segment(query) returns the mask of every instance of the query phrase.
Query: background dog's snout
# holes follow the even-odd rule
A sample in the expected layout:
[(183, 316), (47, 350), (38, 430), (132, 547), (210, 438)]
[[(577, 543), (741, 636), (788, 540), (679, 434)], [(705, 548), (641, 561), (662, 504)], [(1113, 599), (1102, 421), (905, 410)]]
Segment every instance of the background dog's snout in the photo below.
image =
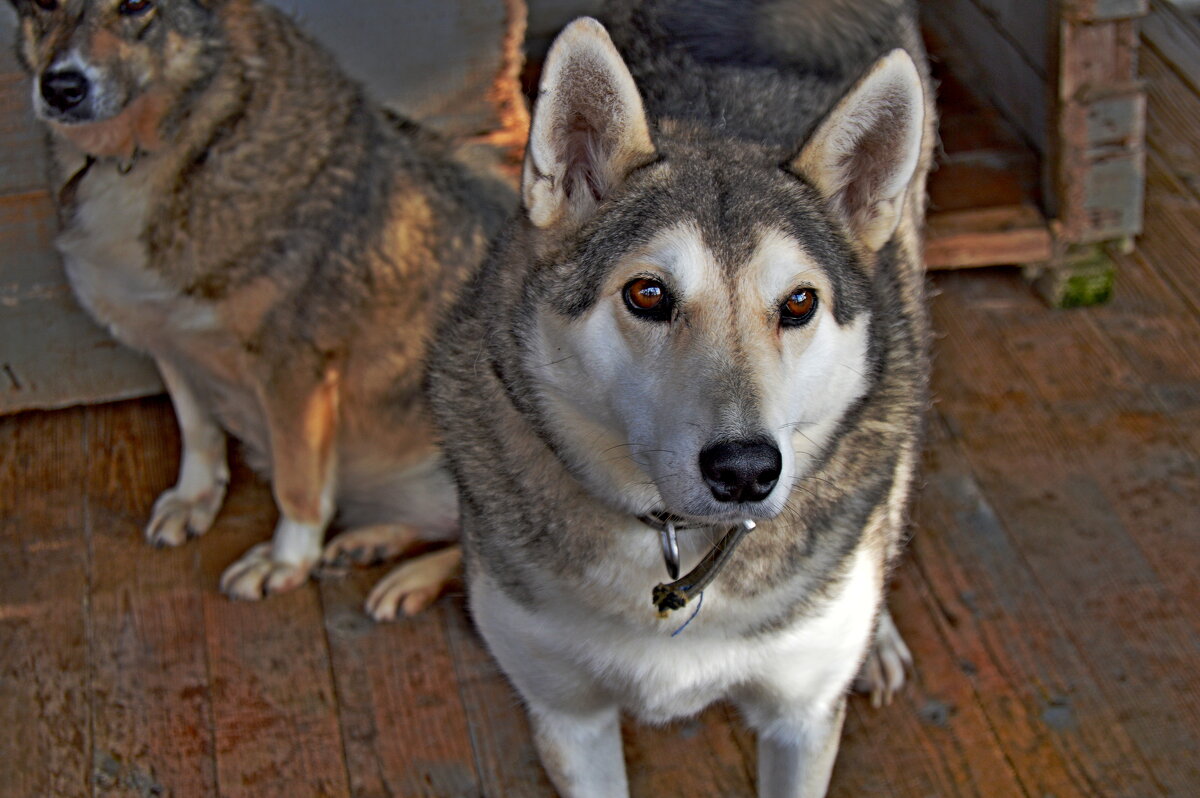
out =
[(778, 480), (782, 467), (782, 455), (773, 443), (760, 440), (748, 441), (729, 441), (713, 444), (702, 450), (699, 457), (701, 471), (715, 498), (723, 502), (740, 502), (761, 501), (769, 495)]
[(89, 85), (86, 76), (80, 71), (73, 69), (67, 69), (46, 73), (42, 78), (40, 84), (40, 91), (43, 98), (52, 108), (61, 111), (66, 111), (80, 104), (88, 95)]

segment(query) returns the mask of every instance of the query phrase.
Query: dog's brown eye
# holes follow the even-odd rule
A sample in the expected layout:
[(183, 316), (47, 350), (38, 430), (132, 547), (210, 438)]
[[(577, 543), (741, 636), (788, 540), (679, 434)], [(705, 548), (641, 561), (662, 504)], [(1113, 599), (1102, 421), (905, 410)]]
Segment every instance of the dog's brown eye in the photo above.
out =
[(629, 282), (624, 289), (624, 296), (627, 307), (636, 316), (650, 320), (659, 321), (666, 321), (670, 319), (672, 304), (671, 296), (663, 284), (650, 278), (638, 278)]
[(130, 16), (140, 14), (150, 9), (154, 4), (153, 0), (122, 0), (118, 7), (119, 14)]
[(818, 306), (818, 298), (816, 293), (813, 289), (801, 288), (793, 292), (783, 304), (780, 310), (782, 327), (796, 327), (805, 325), (813, 318)]

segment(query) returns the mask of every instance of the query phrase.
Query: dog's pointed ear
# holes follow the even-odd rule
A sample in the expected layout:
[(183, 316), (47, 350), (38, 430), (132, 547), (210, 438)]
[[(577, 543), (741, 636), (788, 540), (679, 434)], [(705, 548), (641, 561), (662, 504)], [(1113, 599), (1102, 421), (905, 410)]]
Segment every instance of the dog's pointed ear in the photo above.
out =
[(898, 48), (879, 60), (825, 118), (794, 161), (791, 167), (808, 178), (831, 203), (850, 229), (851, 233), (871, 251), (878, 251), (890, 239), (900, 219), (907, 190), (920, 160), (925, 123), (925, 94), (918, 70), (908, 53)]
[(530, 137), (523, 168), (522, 197), (528, 217), (536, 227), (545, 228), (560, 222), (579, 223), (622, 182), (630, 170), (653, 159), (654, 150), (642, 101), (631, 75), (603, 26), (593, 18), (578, 18), (558, 35), (547, 57), (531, 125)]

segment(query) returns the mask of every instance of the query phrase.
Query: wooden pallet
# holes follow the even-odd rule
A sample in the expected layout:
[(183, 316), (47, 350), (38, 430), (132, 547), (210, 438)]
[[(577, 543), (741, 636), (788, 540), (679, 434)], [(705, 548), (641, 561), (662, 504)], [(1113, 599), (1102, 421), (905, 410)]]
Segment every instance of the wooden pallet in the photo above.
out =
[[(1095, 303), (1111, 296), (1113, 272), (1109, 249), (1113, 243), (1126, 250), (1141, 228), (1144, 174), (1145, 96), (1137, 76), (1137, 19), (1148, 11), (1147, 0), (927, 0), (922, 5), (925, 21), (933, 33), (931, 51), (949, 65), (956, 79), (969, 81), (982, 114), (975, 126), (1000, 124), (1006, 147), (1014, 132), (1032, 160), (1034, 185), (1028, 183), (1030, 161), (1017, 158), (1009, 175), (951, 176), (949, 183), (960, 186), (969, 181), (976, 195), (989, 195), (971, 208), (987, 208), (989, 212), (940, 220), (936, 202), (930, 220), (930, 265), (935, 268), (1006, 264), (1023, 265), (1048, 300), (1059, 306)], [(1006, 194), (1010, 177), (1021, 185), (1021, 197), (1005, 212), (993, 211), (993, 196)], [(962, 172), (959, 161), (975, 162), (974, 145), (953, 152), (947, 147), (948, 168)], [(956, 111), (953, 100), (943, 109), (952, 130)]]

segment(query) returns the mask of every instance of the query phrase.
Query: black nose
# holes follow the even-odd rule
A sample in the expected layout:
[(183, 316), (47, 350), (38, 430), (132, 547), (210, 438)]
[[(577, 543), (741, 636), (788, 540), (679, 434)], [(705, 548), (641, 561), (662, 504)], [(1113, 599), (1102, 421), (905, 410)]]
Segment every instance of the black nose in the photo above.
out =
[(87, 79), (82, 72), (72, 69), (53, 71), (42, 76), (40, 90), (43, 99), (53, 108), (60, 111), (66, 111), (78, 105), (87, 97), (89, 86)]
[(761, 501), (769, 495), (778, 480), (782, 466), (782, 458), (779, 449), (772, 443), (761, 440), (727, 441), (710, 445), (701, 451), (699, 459), (702, 474), (715, 498), (722, 502), (744, 502)]

